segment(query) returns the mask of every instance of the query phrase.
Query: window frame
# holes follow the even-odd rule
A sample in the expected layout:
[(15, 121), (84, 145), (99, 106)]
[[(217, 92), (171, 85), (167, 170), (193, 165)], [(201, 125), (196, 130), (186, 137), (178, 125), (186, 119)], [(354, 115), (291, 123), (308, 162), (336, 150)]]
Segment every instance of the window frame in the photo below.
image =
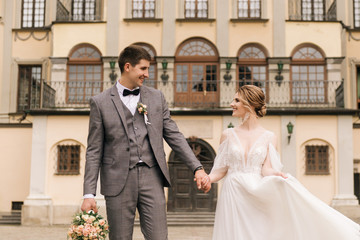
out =
[[(305, 175), (330, 175), (330, 149), (329, 145), (312, 145), (308, 144), (310, 145), (305, 145)], [(308, 159), (308, 155), (309, 153), (308, 148), (315, 148), (314, 155), (315, 153), (314, 162), (315, 160), (314, 168), (315, 166), (315, 170), (309, 170), (309, 166), (308, 161), (311, 159)], [(320, 155), (319, 151), (321, 148), (325, 148), (326, 150), (326, 159), (322, 159), (321, 160), (319, 155)], [(324, 161), (325, 160), (326, 162), (325, 168), (324, 170), (320, 170), (319, 168), (320, 164), (320, 161)]]
[[(92, 45), (87, 43), (83, 43), (76, 46), (71, 50), (69, 56), (69, 61), (67, 62), (67, 66), (66, 87), (66, 98), (65, 100), (66, 104), (87, 104), (88, 102), (89, 101), (85, 100), (86, 96), (86, 91), (84, 91), (83, 96), (84, 98), (82, 102), (77, 102), (75, 99), (74, 102), (73, 102), (69, 100), (69, 94), (70, 70), (70, 66), (85, 66), (89, 65), (93, 66), (97, 65), (101, 67), (101, 70), (100, 75), (101, 79), (99, 80), (100, 84), (100, 92), (102, 92), (103, 91), (104, 79), (103, 73), (104, 71), (101, 53), (99, 49)], [(96, 59), (86, 58), (85, 59), (79, 58), (71, 58), (72, 55), (78, 50), (86, 47), (91, 48), (99, 53), (100, 57)], [(85, 78), (83, 82), (83, 84), (87, 82)], [(86, 89), (86, 85), (82, 88)], [(92, 90), (96, 87), (92, 86)], [(72, 80), (71, 82), (76, 82)]]
[[(327, 75), (327, 70), (326, 66), (325, 53), (318, 47), (314, 45), (310, 44), (301, 44), (294, 49), (291, 55), (290, 72), (290, 101), (291, 103), (300, 104), (324, 104), (328, 103), (328, 91), (327, 86), (328, 88)], [(324, 95), (324, 101), (322, 102), (310, 102), (311, 99), (309, 94), (309, 90), (310, 86), (307, 87), (308, 91), (307, 90), (308, 96), (306, 102), (296, 101), (293, 98), (293, 89), (294, 81), (301, 83), (299, 82), (303, 80), (294, 80), (293, 77), (293, 67), (296, 66), (322, 66), (324, 69), (323, 73), (324, 75), (323, 83)], [(294, 59), (294, 55), (301, 49), (304, 48), (308, 48), (306, 47), (312, 48), (316, 50), (322, 55), (321, 59), (317, 58), (312, 60), (313, 59)], [(316, 80), (310, 80), (308, 76), (305, 82), (314, 81), (318, 81)], [(309, 76), (309, 70), (306, 75)]]
[[(33, 80), (32, 76), (27, 87), (28, 89), (28, 97), (29, 99), (27, 104), (27, 108), (22, 109), (21, 110), (19, 105), (20, 103), (20, 99), (21, 75), (20, 70), (21, 72), (22, 68), (31, 68), (31, 72), (30, 75), (32, 75), (33, 68), (35, 68), (39, 67), (40, 69), (40, 79), (35, 79), (36, 83), (35, 82), (35, 87), (39, 87), (41, 89), (42, 80), (43, 68), (41, 64), (33, 64), (29, 65), (23, 64), (18, 66), (18, 77), (17, 96), (17, 102), (16, 106), (17, 112), (21, 112), (27, 110), (32, 109), (32, 92), (33, 84)], [(38, 103), (40, 108), (40, 100), (41, 96), (39, 96), (39, 101)], [(39, 82), (36, 81), (39, 80)]]
[(82, 14), (77, 14), (77, 16), (81, 16), (81, 19), (74, 19), (74, 9), (75, 0), (72, 0), (71, 9), (71, 15), (72, 21), (77, 21), (81, 22), (86, 21), (95, 21), (97, 16), (96, 15), (97, 4), (95, 3), (98, 1), (94, 0), (94, 6), (93, 19), (86, 19), (86, 0), (81, 0), (82, 2)]
[[(360, 29), (360, 0), (354, 0), (353, 1), (353, 14), (354, 28), (356, 29)], [(358, 5), (358, 9), (359, 11), (358, 15), (358, 19), (356, 22), (355, 6), (355, 2), (357, 1)]]
[[(266, 101), (269, 101), (269, 68), (267, 60), (268, 56), (268, 52), (267, 52), (266, 48), (258, 44), (252, 43), (248, 44), (246, 44), (240, 48), (237, 54), (236, 71), (236, 87), (240, 87), (240, 83), (239, 74), (240, 74), (239, 69), (240, 66), (264, 66), (266, 70), (266, 75), (265, 84), (264, 88), (265, 88)], [(240, 54), (246, 49), (251, 47), (254, 47), (259, 49), (264, 54), (264, 58), (259, 59), (253, 58), (240, 58)], [(251, 83), (253, 84), (254, 83), (254, 79), (251, 78)], [(253, 76), (253, 74), (250, 75)]]
[(310, 18), (312, 19), (308, 20), (310, 19), (304, 19), (303, 6), (303, 1), (305, 0), (301, 0), (301, 20), (304, 21), (325, 21), (326, 19), (326, 4), (324, 0), (320, 0), (322, 1), (323, 9), (322, 19), (318, 20), (315, 19), (315, 16), (321, 16), (319, 15), (315, 15), (314, 10), (314, 0), (310, 0), (311, 2), (311, 9)]
[(43, 15), (43, 19), (42, 26), (36, 27), (35, 26), (35, 5), (37, 0), (33, 0), (32, 13), (31, 17), (32, 16), (31, 24), (30, 28), (29, 26), (24, 27), (24, 4), (25, 0), (22, 0), (21, 9), (21, 28), (30, 29), (40, 28), (44, 28), (45, 26), (46, 8), (46, 0), (42, 0), (44, 1)]
[[(186, 9), (186, 4), (187, 0), (184, 0), (184, 19), (209, 19), (209, 0), (206, 0), (206, 17), (198, 17), (198, 11), (199, 13), (197, 2), (198, 4), (198, 0), (192, 0), (195, 1), (195, 10), (194, 8), (195, 13), (195, 17), (187, 17), (186, 15), (187, 7)], [(190, 10), (192, 10), (191, 8)]]
[[(56, 171), (56, 175), (79, 175), (80, 173), (81, 152), (81, 145), (79, 144), (59, 144), (55, 147), (57, 147), (57, 162), (56, 167), (57, 165)], [(62, 147), (63, 147), (67, 150), (66, 154), (69, 158), (67, 159), (66, 160), (66, 165), (67, 165), (69, 169), (65, 170), (61, 170), (60, 168), (61, 160), (62, 155), (60, 149)], [(71, 155), (75, 153), (72, 152), (72, 148), (76, 148), (78, 150), (75, 150), (78, 158), (77, 159), (73, 159), (72, 160)], [(71, 169), (72, 166), (71, 160), (72, 161), (73, 160), (78, 162), (74, 164), (73, 165), (75, 165), (76, 169), (74, 170)]]
[(130, 1), (132, 2), (132, 8), (131, 8), (132, 10), (131, 15), (133, 19), (155, 19), (156, 17), (156, 0), (152, 0), (154, 5), (154, 8), (150, 10), (152, 10), (154, 14), (154, 16), (152, 17), (146, 17), (145, 14), (145, 2), (146, 4), (145, 0), (142, 0), (142, 7), (143, 5), (141, 12), (142, 12), (142, 16), (140, 17), (134, 17), (134, 0)]
[(240, 11), (239, 5), (239, 1), (241, 0), (236, 0), (237, 7), (236, 5), (237, 12), (236, 15), (237, 19), (261, 19), (262, 17), (262, 0), (258, 0), (260, 5), (259, 12), (259, 17), (251, 17), (251, 1), (253, 0), (247, 0), (248, 2), (248, 7), (247, 11), (248, 17), (240, 17), (239, 14), (239, 9)]

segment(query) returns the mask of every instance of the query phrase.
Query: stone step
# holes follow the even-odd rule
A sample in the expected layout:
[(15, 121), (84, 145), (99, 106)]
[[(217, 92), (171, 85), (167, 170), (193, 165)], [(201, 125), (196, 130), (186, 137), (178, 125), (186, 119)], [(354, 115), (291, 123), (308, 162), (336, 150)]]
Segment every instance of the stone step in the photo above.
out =
[[(195, 213), (191, 212), (187, 213), (183, 212), (179, 213), (175, 213), (171, 212), (172, 213), (167, 213), (167, 220), (168, 226), (190, 226), (194, 225), (199, 226), (211, 226), (214, 224), (214, 220), (215, 214), (213, 213), (202, 213), (197, 212)], [(138, 218), (136, 218), (135, 221), (135, 225), (139, 225), (140, 223)]]
[(6, 213), (0, 213), (0, 224), (13, 225), (20, 225), (21, 223), (21, 211), (12, 211), (14, 212)]

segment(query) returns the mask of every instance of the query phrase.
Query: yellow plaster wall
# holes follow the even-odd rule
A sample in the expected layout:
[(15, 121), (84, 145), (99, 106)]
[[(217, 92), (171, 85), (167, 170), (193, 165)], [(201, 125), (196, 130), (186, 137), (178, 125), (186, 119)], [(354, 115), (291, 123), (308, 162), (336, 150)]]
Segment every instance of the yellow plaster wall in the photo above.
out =
[[(220, 138), (223, 130), (222, 125), (223, 120), (221, 116), (173, 116), (172, 119), (176, 122), (178, 122), (184, 120), (190, 120), (194, 121), (195, 126), (197, 121), (198, 122), (204, 120), (208, 120), (212, 121), (212, 129), (211, 138), (200, 138), (205, 141), (211, 145), (215, 152), (217, 152), (220, 142)], [(171, 149), (166, 143), (165, 146), (165, 152), (167, 157), (167, 161), (172, 150)], [(180, 132), (185, 132), (185, 128), (184, 130), (180, 125), (179, 128)], [(185, 134), (185, 138), (191, 137), (186, 135)]]
[[(133, 22), (124, 20), (126, 17), (126, 11), (127, 7), (126, 5), (127, 1), (120, 1), (120, 7), (119, 11), (122, 18), (119, 19), (120, 23), (119, 24), (119, 51), (121, 51), (126, 47), (131, 44), (137, 42), (143, 42), (152, 45), (155, 49), (158, 56), (162, 55), (161, 50), (161, 45), (162, 41), (161, 41), (163, 33), (162, 30), (162, 22), (148, 22), (144, 21), (138, 22)], [(162, 5), (161, 9), (163, 9), (163, 5), (162, 1), (160, 1)]]
[(266, 129), (272, 132), (276, 135), (277, 139), (277, 145), (276, 147), (279, 152), (281, 151), (281, 117), (279, 116), (266, 116), (262, 118), (259, 118), (260, 121), (259, 121), (262, 126)]
[(273, 54), (273, 35), (272, 20), (267, 21), (269, 22), (263, 23), (229, 23), (229, 56), (236, 57), (239, 50), (244, 44), (253, 43), (258, 43), (266, 48), (266, 49), (271, 57)]
[[(337, 161), (338, 161), (337, 154), (337, 134), (335, 129), (337, 125), (337, 116), (315, 116), (298, 116), (296, 119), (296, 143), (297, 173), (297, 178), (310, 192), (329, 205), (336, 192), (336, 176), (337, 178), (336, 170), (338, 166)], [(301, 146), (311, 139), (319, 139), (328, 143), (333, 149), (332, 163), (330, 161), (330, 175), (305, 175), (305, 153)]]
[(0, 128), (0, 151), (1, 155), (0, 160), (0, 167), (1, 171), (0, 178), (1, 185), (0, 192), (0, 212), (11, 212), (11, 201), (24, 201), (29, 194), (30, 180), (31, 151), (32, 141), (32, 128), (20, 128), (8, 127), (6, 128)]
[[(190, 38), (195, 37), (199, 37), (204, 38), (209, 41), (215, 45), (216, 45), (216, 22), (210, 22), (212, 23), (206, 22), (178, 22), (176, 23), (175, 44), (176, 50), (182, 42)], [(175, 56), (175, 51), (174, 54)]]
[[(4, 28), (2, 23), (0, 23), (0, 64), (1, 62), (0, 67), (0, 83), (1, 83), (3, 76), (2, 78), (3, 70), (3, 64), (2, 64), (4, 60), (3, 59), (3, 50), (4, 42), (3, 44), (4, 34)], [(0, 84), (0, 100), (1, 98), (2, 88), (2, 84)], [(1, 14), (1, 9), (0, 12)]]
[[(21, 32), (13, 33), (13, 38), (12, 55), (14, 58), (18, 58), (22, 60), (27, 59), (33, 59), (48, 58), (51, 54), (51, 35), (52, 35), (49, 31), (48, 35), (49, 39), (46, 38), (40, 41), (39, 41), (35, 39), (31, 36), (28, 40), (24, 41), (23, 41), (18, 38), (14, 41), (15, 35), (17, 33), (20, 38), (25, 39), (31, 34), (30, 30), (29, 32)], [(33, 33), (38, 39), (42, 39), (46, 34), (45, 32), (36, 32), (38, 33)]]
[(119, 33), (119, 51), (121, 51), (127, 46), (136, 42), (143, 42), (152, 45), (155, 49), (157, 55), (161, 55), (161, 49), (162, 27), (162, 23), (146, 22), (127, 22), (121, 21)]
[(98, 48), (103, 56), (105, 55), (106, 45), (106, 23), (102, 23), (66, 24), (60, 24), (56, 23), (58, 24), (53, 25), (53, 57), (67, 57), (73, 47), (79, 44), (84, 43), (88, 43), (93, 45)]
[(286, 22), (285, 34), (286, 36), (286, 55), (290, 56), (295, 47), (303, 43), (310, 43), (314, 44), (318, 46), (324, 51), (326, 55), (325, 57), (341, 57), (341, 37), (342, 29), (340, 23), (329, 23), (323, 22), (319, 23), (311, 22)]
[[(83, 193), (83, 181), (85, 162), (85, 153), (88, 130), (89, 116), (49, 116), (47, 124), (47, 141), (48, 145), (47, 154), (48, 158), (47, 167), (47, 193), (52, 199), (54, 205), (72, 205), (81, 204)], [(53, 152), (54, 148), (59, 142), (65, 140), (74, 140), (81, 144), (81, 150), (80, 173), (79, 175), (55, 175), (56, 159)]]

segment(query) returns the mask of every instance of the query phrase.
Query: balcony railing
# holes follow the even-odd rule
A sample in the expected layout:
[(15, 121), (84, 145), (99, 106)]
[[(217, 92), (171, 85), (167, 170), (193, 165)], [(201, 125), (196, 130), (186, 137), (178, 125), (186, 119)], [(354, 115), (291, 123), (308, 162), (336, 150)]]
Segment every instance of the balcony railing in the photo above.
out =
[[(326, 80), (322, 81), (283, 81), (280, 85), (274, 81), (264, 81), (252, 82), (252, 84), (257, 85), (265, 91), (267, 106), (271, 108), (328, 108), (343, 107), (343, 86), (342, 81), (335, 81)], [(251, 84), (250, 82), (231, 82), (219, 81), (193, 82), (189, 81), (185, 82), (170, 82), (164, 83), (161, 81), (157, 82), (147, 82), (146, 85), (155, 86), (163, 92), (170, 108), (174, 109), (211, 109), (228, 108), (238, 87), (245, 84)], [(37, 91), (35, 95), (40, 97), (40, 104), (35, 104), (31, 106), (32, 110), (46, 110), (57, 109), (70, 110), (85, 108), (89, 108), (89, 98), (113, 86), (110, 81), (90, 81), (86, 82), (82, 81), (52, 81), (46, 82), (42, 81), (41, 87), (33, 90)]]

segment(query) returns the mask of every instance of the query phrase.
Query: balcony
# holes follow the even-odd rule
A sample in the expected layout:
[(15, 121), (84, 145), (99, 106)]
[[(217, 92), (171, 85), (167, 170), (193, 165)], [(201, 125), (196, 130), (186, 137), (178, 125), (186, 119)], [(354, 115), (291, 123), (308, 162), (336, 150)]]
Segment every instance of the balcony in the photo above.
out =
[[(343, 86), (342, 81), (336, 80), (334, 81), (328, 80), (322, 81), (282, 81), (280, 84), (274, 81), (254, 82), (252, 83), (263, 89), (266, 95), (267, 107), (270, 108), (323, 109), (343, 107)], [(228, 109), (235, 93), (236, 89), (241, 84), (233, 82), (217, 81), (193, 82), (189, 81), (185, 82), (170, 82), (164, 83), (160, 81), (158, 82), (146, 82), (147, 85), (155, 86), (164, 93), (170, 109), (175, 110), (191, 110)], [(36, 104), (31, 104), (30, 109), (48, 111), (53, 110), (72, 111), (89, 108), (89, 98), (113, 86), (110, 81), (97, 82), (97, 81), (88, 82), (76, 81), (42, 81), (40, 87), (33, 89), (35, 96), (39, 96)], [(244, 84), (250, 84), (245, 82)]]

